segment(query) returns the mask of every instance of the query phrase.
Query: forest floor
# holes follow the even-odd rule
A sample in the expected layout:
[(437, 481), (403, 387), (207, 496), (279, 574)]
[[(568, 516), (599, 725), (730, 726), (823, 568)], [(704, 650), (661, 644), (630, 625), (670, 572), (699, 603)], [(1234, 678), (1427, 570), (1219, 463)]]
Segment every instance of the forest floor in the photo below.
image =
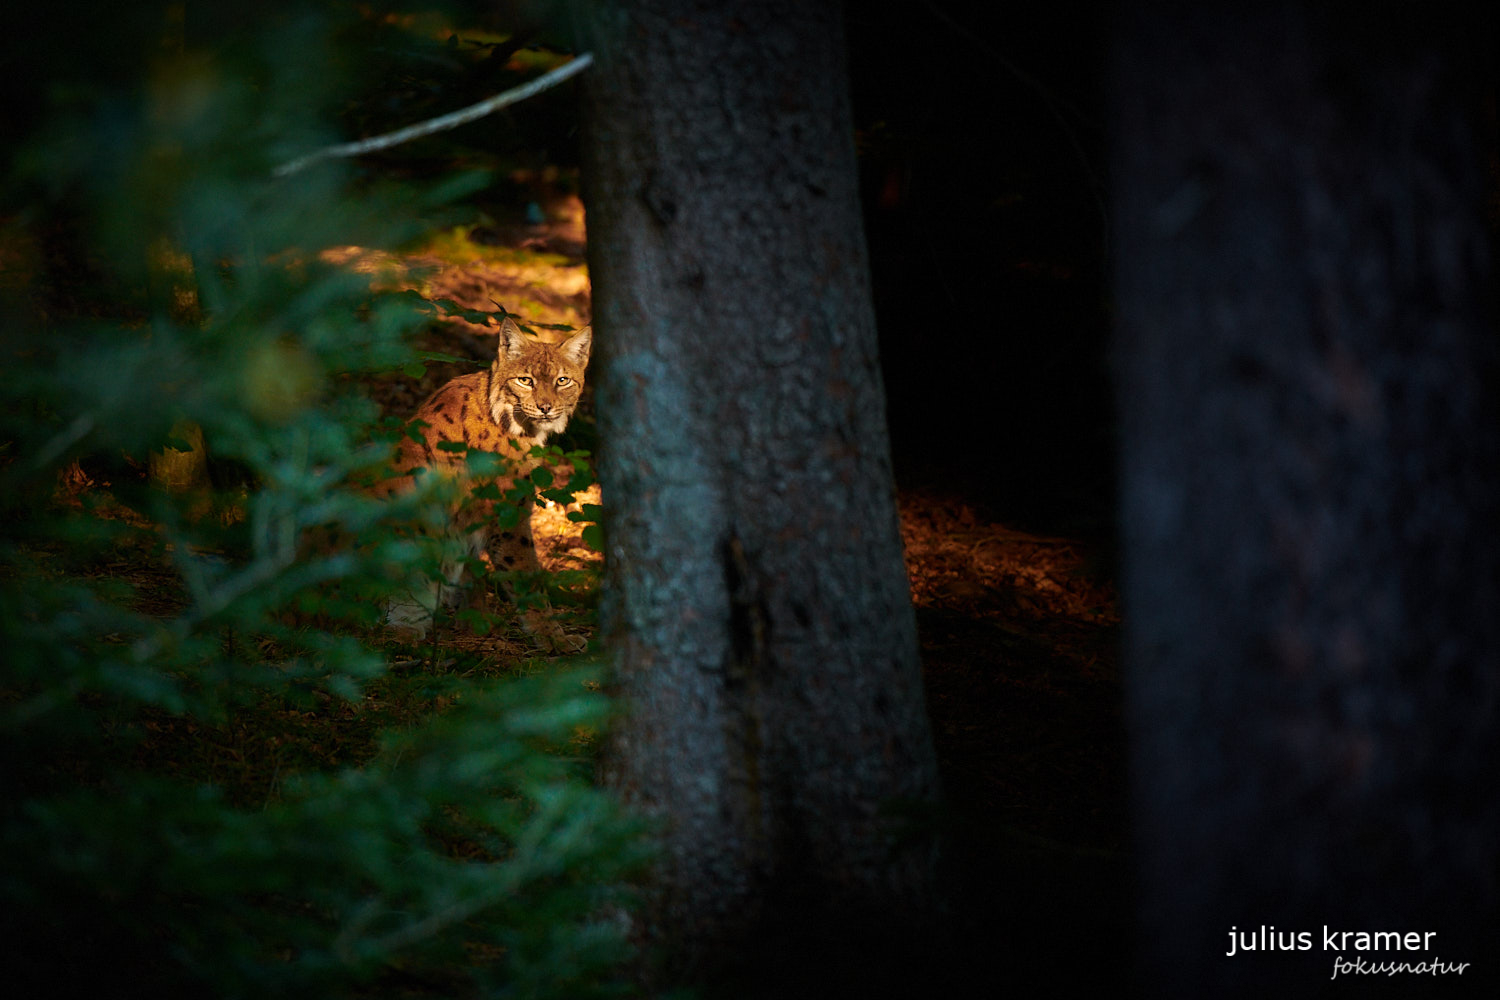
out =
[[(922, 648), (928, 707), (946, 799), (955, 948), (970, 973), (992, 967), (1015, 986), (1033, 979), (1040, 988), (1071, 981), (1119, 981), (1126, 948), (1127, 906), (1124, 738), (1117, 656), (1119, 620), (1114, 588), (1096, 551), (1076, 539), (1032, 535), (998, 523), (959, 489), (929, 478), (920, 485), (898, 485), (905, 553)], [(485, 224), (441, 235), (428, 248), (403, 258), (350, 248), (328, 251), (329, 258), (474, 311), (503, 307), (535, 326), (581, 326), (590, 316), (582, 208), (575, 197), (551, 203), (546, 224)], [(300, 766), (325, 767), (358, 760), (371, 749), (382, 726), (409, 723), (423, 708), (392, 690), (324, 715), (284, 720), (275, 733), (228, 733), (233, 752), (216, 766), (238, 800), (260, 802), (275, 794), (277, 775)], [(503, 628), (479, 636), (450, 623), (395, 666), (419, 686), (446, 669), (472, 670), (475, 663), (538, 669), (522, 632)], [(546, 568), (597, 571), (603, 556), (586, 546), (566, 507), (540, 503), (533, 525)], [(456, 363), (430, 363), (420, 379), (393, 372), (370, 380), (366, 388), (387, 414), (406, 417), (445, 380), (475, 368)], [(494, 350), (494, 328), (452, 316), (432, 322), (419, 340), (420, 349), (486, 363)], [(199, 735), (191, 722), (167, 722), (142, 748), (142, 763), (174, 771)], [(167, 614), (175, 587), (162, 566), (107, 567), (132, 577), (140, 593), (160, 589)], [(575, 609), (569, 628), (588, 630), (589, 616)], [(597, 484), (579, 502), (602, 503)]]
[[(1077, 539), (1033, 535), (999, 523), (958, 484), (926, 475), (922, 484), (898, 483), (903, 539), (922, 650), (928, 707), (949, 814), (951, 882), (961, 947), (979, 967), (1005, 956), (1009, 976), (1054, 986), (1063, 981), (1120, 981), (1128, 927), (1125, 746), (1117, 652), (1120, 619), (1108, 564), (1096, 547)], [(484, 225), (442, 241), (442, 261), (423, 278), (423, 293), (432, 299), (449, 298), (467, 309), (490, 310), (498, 303), (536, 323), (581, 326), (591, 313), (584, 261), (583, 208), (575, 197), (550, 203), (545, 224)], [(551, 570), (597, 565), (602, 556), (588, 549), (563, 508), (546, 504), (533, 522), (544, 562)], [(487, 360), (495, 333), (454, 317), (431, 327), (426, 348)], [(432, 365), (420, 384), (387, 383), (379, 399), (390, 413), (409, 414), (425, 395), (457, 371)], [(450, 635), (445, 642), (484, 647), (501, 656), (517, 638)], [(597, 485), (581, 500), (600, 504)]]

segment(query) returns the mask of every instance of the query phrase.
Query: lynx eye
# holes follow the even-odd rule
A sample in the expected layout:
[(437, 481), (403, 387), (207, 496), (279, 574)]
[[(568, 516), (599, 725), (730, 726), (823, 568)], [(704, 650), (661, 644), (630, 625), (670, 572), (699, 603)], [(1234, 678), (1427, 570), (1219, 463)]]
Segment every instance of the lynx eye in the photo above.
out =
[(559, 376), (556, 381), (556, 385), (559, 387), (563, 387), (571, 383), (572, 379), (567, 376)]
[(517, 376), (513, 379), (520, 385), (528, 387), (532, 386), (533, 380), (531, 376), (521, 375), (523, 376)]

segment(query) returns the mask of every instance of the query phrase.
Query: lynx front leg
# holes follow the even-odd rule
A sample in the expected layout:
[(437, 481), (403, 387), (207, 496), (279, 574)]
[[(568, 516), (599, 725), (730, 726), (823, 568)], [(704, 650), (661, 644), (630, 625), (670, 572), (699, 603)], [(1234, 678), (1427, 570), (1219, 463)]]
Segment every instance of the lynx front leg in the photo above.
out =
[(416, 642), (424, 639), (432, 627), (439, 596), (439, 586), (434, 584), (417, 587), (394, 596), (387, 601), (384, 610), (385, 626), (402, 639)]
[(500, 575), (501, 585), (506, 596), (517, 609), (523, 627), (546, 651), (565, 654), (581, 652), (586, 646), (586, 640), (579, 636), (568, 633), (558, 625), (543, 593), (526, 593), (527, 588), (543, 588), (542, 568), (537, 556), (530, 521), (535, 503), (529, 498), (521, 504), (520, 517), (514, 527), (494, 530), (486, 549), (486, 560)]
[[(385, 606), (385, 625), (402, 638), (416, 641), (424, 639), (434, 623), (439, 605), (450, 610), (457, 606), (465, 589), (465, 565), (462, 559), (444, 560), (439, 578), (427, 580), (388, 599)], [(462, 542), (471, 556), (483, 552), (484, 540), (481, 532), (471, 532)]]

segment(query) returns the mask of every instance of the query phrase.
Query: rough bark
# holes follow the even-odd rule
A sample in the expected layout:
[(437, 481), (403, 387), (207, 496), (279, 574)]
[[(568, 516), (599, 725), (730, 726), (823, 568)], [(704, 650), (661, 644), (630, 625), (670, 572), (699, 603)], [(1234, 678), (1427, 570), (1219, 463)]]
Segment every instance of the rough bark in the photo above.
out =
[[(604, 630), (630, 709), (614, 743), (612, 777), (628, 798), (663, 820), (664, 857), (645, 934), (713, 965), (763, 934), (798, 936), (810, 926), (862, 931), (916, 917), (928, 901), (932, 854), (929, 840), (898, 846), (901, 804), (934, 802), (936, 781), (896, 509), (856, 178), (837, 2), (626, 3), (595, 15), (597, 65), (586, 80), (585, 189), (598, 347), (597, 377), (608, 562)], [(941, 413), (912, 412), (906, 418), (941, 422)]]
[[(1423, 9), (1410, 18), (1305, 5), (1142, 5), (1117, 24), (1113, 74), (1127, 676), (1149, 996), (1317, 995), (1334, 970), (1320, 930), (1438, 931), (1431, 952), (1376, 952), (1359, 958), (1474, 962), (1466, 976), (1415, 987), (1409, 977), (1362, 977), (1346, 991), (1474, 988), (1476, 976), (1494, 976), (1497, 890), (1497, 709), (1500, 693), (1500, 414), (1482, 172), (1486, 151), (1469, 110), (1479, 91), (1465, 41), (1492, 37)], [(1312, 932), (1310, 949), (1228, 957), (1230, 928), (1255, 931)]]

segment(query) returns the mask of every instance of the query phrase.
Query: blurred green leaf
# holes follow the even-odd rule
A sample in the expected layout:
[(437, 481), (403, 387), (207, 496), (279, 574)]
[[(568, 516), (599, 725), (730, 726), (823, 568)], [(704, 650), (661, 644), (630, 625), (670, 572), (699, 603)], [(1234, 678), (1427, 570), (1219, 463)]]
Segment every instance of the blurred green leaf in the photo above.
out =
[[(558, 673), (501, 684), (492, 663), (444, 667), (374, 631), (392, 601), (416, 597), (461, 549), (445, 527), (460, 483), (414, 471), (415, 486), (383, 500), (369, 496), (401, 434), (422, 441), (421, 425), (380, 419), (360, 375), (423, 377), (427, 362), (465, 364), (465, 358), (412, 350), (409, 339), (442, 314), (491, 325), (496, 315), (373, 285), (364, 252), (393, 254), (431, 222), (433, 207), (478, 190), (495, 172), (486, 152), (478, 169), (393, 171), (376, 161), (330, 161), (285, 180), (271, 177), (277, 163), (411, 114), (410, 100), (462, 89), (431, 66), (486, 51), (446, 47), (429, 20), (375, 17), (347, 5), (275, 0), (257, 19), (221, 7), (148, 2), (91, 7), (89, 32), (76, 31), (59, 7), (30, 10), (26, 39), (67, 38), (68, 45), (11, 44), (0, 75), (25, 91), (0, 123), (11, 153), (0, 188), (0, 257), (6, 273), (0, 355), (0, 766), (7, 792), (0, 818), (0, 931), (8, 953), (6, 988), (17, 996), (112, 994), (347, 998), (401, 994), (418, 982), (450, 995), (576, 998), (618, 994), (627, 945), (616, 913), (646, 859), (640, 827), (591, 782), (580, 733), (609, 723), (596, 672)], [(205, 479), (174, 491), (150, 480), (151, 455), (195, 445), (200, 428), (209, 458)], [(455, 617), (481, 636), (494, 619), (467, 608)], [(504, 491), (516, 498), (551, 480), (547, 472)], [(468, 455), (471, 471), (498, 473), (494, 456)], [(521, 511), (500, 504), (496, 520), (513, 528)]]

